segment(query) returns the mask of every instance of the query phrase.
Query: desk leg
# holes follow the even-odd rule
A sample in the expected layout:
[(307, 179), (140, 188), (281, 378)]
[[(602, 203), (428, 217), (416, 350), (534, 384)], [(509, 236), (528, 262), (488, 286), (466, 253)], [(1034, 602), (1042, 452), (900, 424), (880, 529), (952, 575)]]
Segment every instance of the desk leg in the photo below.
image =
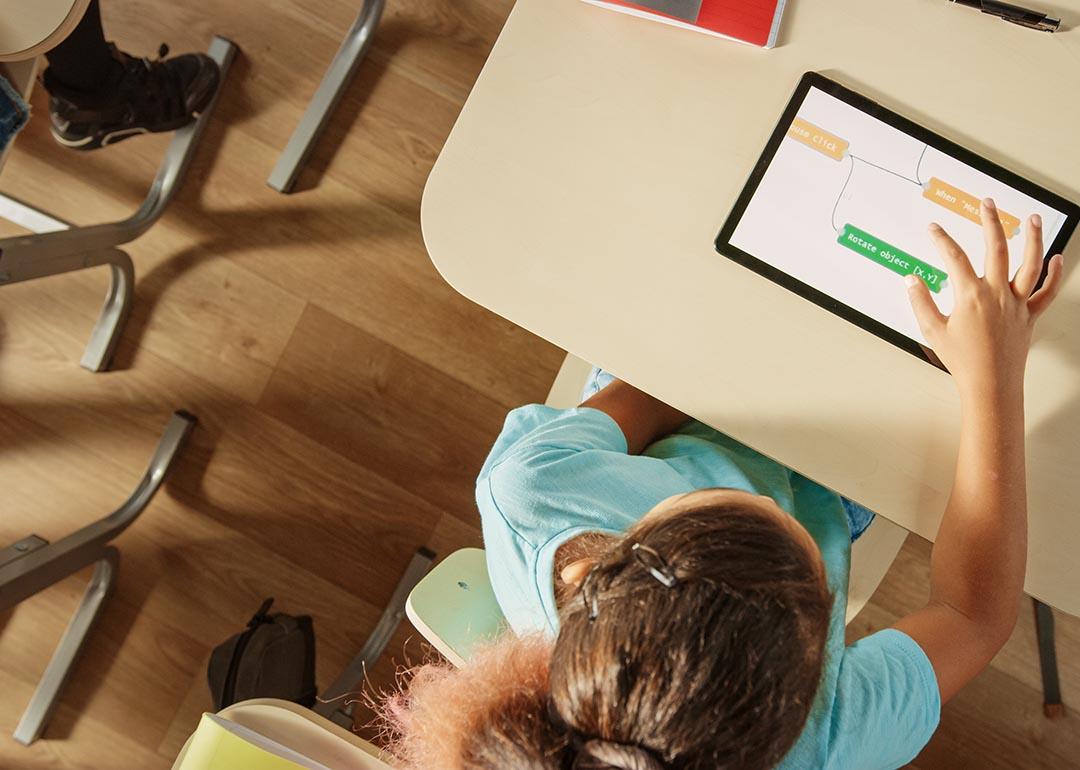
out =
[(385, 5), (385, 0), (363, 0), (363, 7), (343, 41), (306, 110), (267, 180), (269, 186), (282, 193), (290, 193), (309, 154), (370, 46)]
[(1054, 628), (1054, 620), (1052, 608), (1036, 599), (1033, 599), (1036, 631), (1044, 696), (1044, 713), (1047, 718), (1054, 719), (1064, 716), (1065, 708), (1061, 698), (1057, 661)]

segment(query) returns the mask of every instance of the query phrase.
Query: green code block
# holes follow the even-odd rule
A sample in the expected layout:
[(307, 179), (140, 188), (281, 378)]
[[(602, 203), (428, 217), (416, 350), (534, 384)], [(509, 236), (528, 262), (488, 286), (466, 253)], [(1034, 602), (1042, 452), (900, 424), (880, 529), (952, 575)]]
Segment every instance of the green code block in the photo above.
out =
[(838, 243), (887, 268), (901, 275), (913, 274), (924, 281), (932, 292), (940, 292), (947, 280), (947, 273), (850, 224), (845, 224), (838, 238)]

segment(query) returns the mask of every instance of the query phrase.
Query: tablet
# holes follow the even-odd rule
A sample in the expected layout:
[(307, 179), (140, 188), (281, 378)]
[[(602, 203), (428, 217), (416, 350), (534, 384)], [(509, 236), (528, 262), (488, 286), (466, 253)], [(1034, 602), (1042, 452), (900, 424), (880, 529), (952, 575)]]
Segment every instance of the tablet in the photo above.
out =
[(984, 245), (978, 206), (982, 198), (994, 198), (1008, 239), (1010, 276), (1021, 266), (1024, 247), (1023, 223), (1035, 212), (1042, 216), (1046, 258), (1062, 251), (1080, 219), (1080, 207), (817, 73), (805, 73), (715, 243), (718, 252), (889, 342), (944, 369), (928, 347), (909, 304), (902, 277), (912, 273), (927, 283), (942, 313), (951, 313), (954, 300), (949, 275), (926, 230), (929, 223), (938, 222), (969, 255), (978, 274), (983, 273)]

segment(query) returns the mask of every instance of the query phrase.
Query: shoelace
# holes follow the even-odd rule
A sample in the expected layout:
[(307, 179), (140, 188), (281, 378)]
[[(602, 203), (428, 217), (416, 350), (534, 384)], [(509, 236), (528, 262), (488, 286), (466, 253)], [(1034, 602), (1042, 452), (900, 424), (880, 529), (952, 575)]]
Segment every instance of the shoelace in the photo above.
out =
[(167, 121), (187, 114), (184, 86), (180, 77), (165, 60), (170, 48), (163, 42), (159, 47), (157, 59), (128, 57), (125, 66), (127, 73), (121, 85), (125, 100), (134, 105), (130, 117), (156, 122)]

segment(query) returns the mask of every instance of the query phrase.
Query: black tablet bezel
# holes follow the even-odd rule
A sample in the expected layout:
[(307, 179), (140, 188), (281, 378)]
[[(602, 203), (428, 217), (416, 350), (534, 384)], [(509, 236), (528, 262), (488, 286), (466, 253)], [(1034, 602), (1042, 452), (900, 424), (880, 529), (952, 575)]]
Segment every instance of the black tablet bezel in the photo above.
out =
[[(816, 72), (807, 72), (803, 76), (714, 243), (719, 253), (896, 346), (942, 369), (946, 369), (932, 351), (912, 338), (893, 329), (761, 260), (731, 244), (731, 238), (811, 87), (815, 87), (841, 100), (857, 109), (1065, 214), (1067, 219), (1047, 252), (1050, 256), (1061, 252), (1080, 222), (1080, 206), (1006, 169)], [(1048, 268), (1048, 260), (1044, 260), (1043, 270), (1039, 280), (1041, 286)]]

